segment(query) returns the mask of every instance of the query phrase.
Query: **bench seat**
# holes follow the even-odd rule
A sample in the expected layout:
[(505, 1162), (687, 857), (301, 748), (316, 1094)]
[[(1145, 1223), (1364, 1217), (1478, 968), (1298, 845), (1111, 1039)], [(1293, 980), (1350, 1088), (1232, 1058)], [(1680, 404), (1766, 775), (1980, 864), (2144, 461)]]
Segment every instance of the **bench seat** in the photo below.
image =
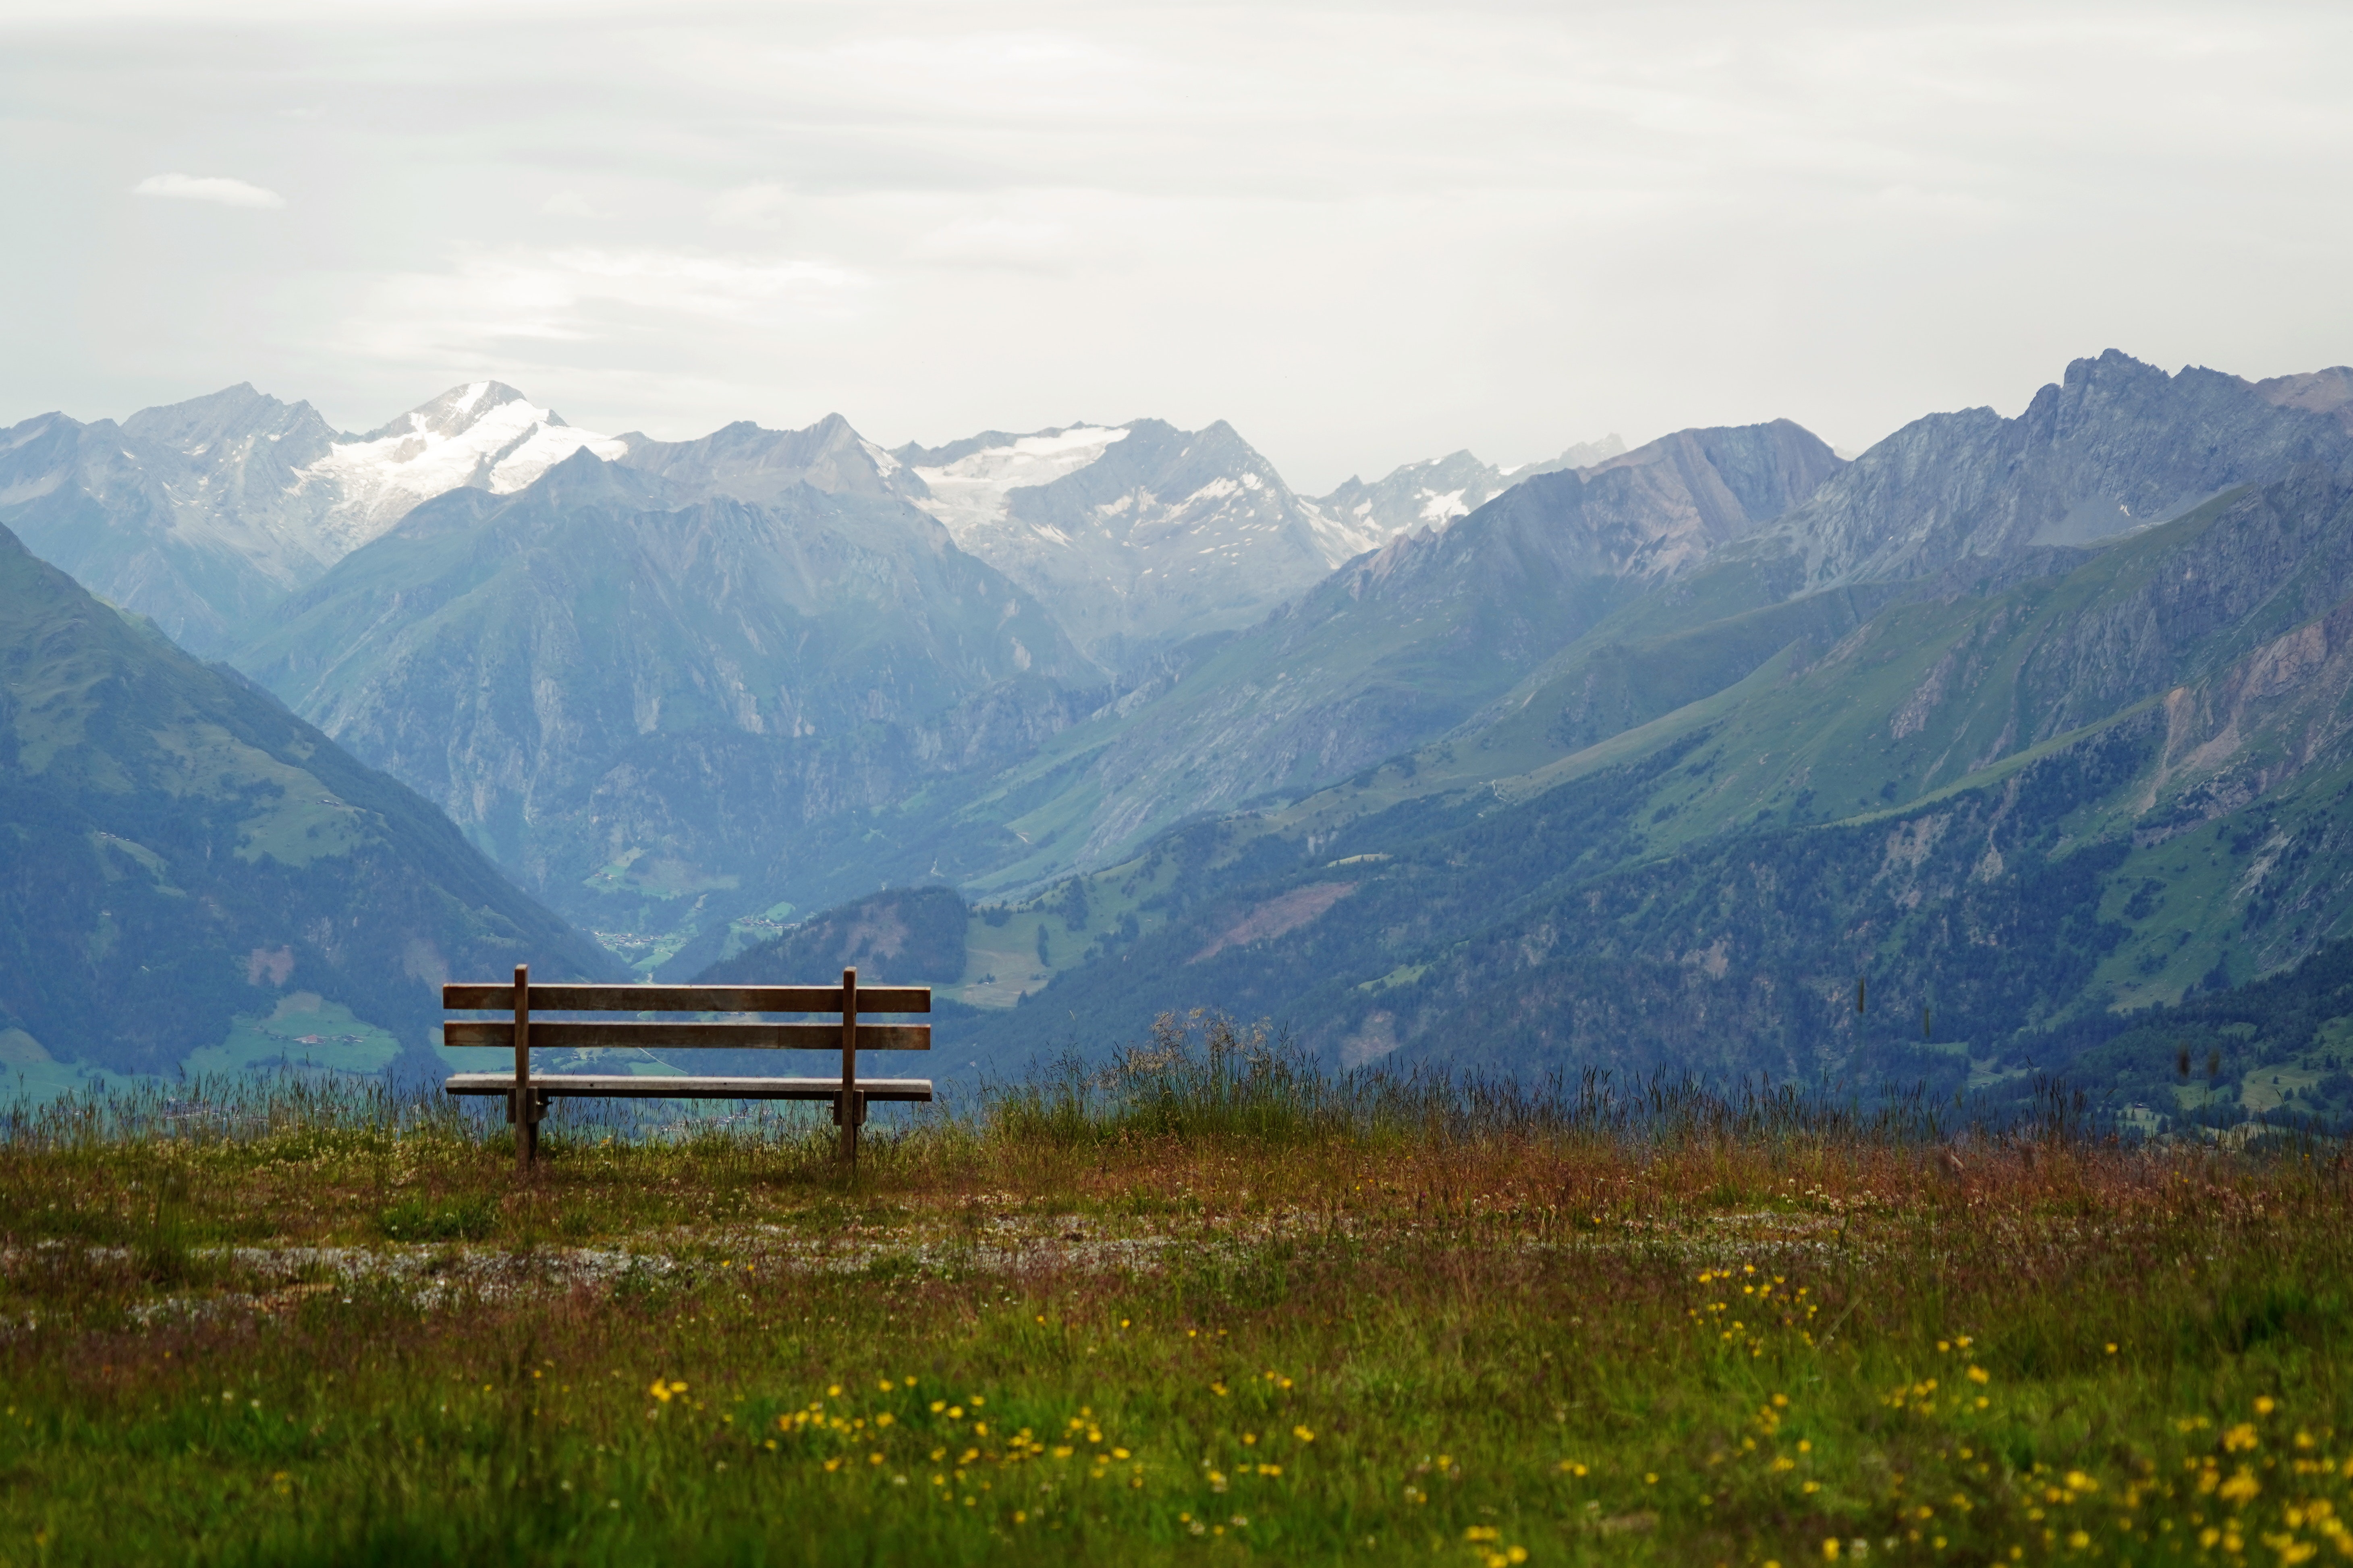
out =
[[(833, 1100), (843, 1088), (839, 1079), (807, 1078), (552, 1074), (533, 1073), (528, 1082), (533, 1095), (544, 1098), (586, 1097), (617, 1098)], [(868, 1101), (931, 1103), (934, 1085), (925, 1079), (860, 1079), (853, 1086)], [(515, 1085), (512, 1072), (454, 1073), (444, 1083), (450, 1095), (511, 1096)]]

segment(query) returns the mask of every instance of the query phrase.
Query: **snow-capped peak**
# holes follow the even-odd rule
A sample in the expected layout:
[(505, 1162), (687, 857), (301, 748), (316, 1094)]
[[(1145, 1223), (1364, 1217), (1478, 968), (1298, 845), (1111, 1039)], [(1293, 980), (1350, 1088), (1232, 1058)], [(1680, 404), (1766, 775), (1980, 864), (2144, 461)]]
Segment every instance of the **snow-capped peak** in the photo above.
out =
[(532, 409), (528, 398), (517, 389), (497, 381), (481, 381), (455, 387), (368, 434), (370, 438), (400, 434), (436, 434), (451, 437), (461, 434), (482, 417), (506, 406), (519, 404), (558, 427), (565, 423), (549, 411)]
[(1575, 445), (1553, 459), (1498, 468), (1482, 462), (1467, 450), (1398, 467), (1370, 485), (1353, 476), (1335, 491), (1314, 501), (1324, 534), (1344, 555), (1383, 546), (1392, 539), (1427, 528), (1441, 530), (1514, 485), (1538, 475), (1596, 464), (1626, 451), (1623, 440), (1614, 434), (1599, 441)]
[(425, 500), (467, 485), (503, 494), (525, 488), (553, 467), (585, 447), (608, 461), (624, 455), (621, 441), (567, 426), (554, 411), (535, 405), (518, 390), (492, 380), (455, 387), (362, 437), (334, 443), (325, 457), (301, 469), (304, 484), (329, 486), (336, 492), (320, 523), (321, 543), (336, 557), (385, 532), (405, 512)]
[(1084, 423), (1024, 434), (988, 431), (943, 447), (903, 446), (893, 452), (923, 490), (907, 498), (939, 519), (957, 543), (1049, 602), (1080, 648), (1112, 668), (1173, 641), (1250, 623), (1283, 599), (1310, 586), (1355, 551), (1326, 538), (1325, 521), (1288, 489), (1272, 466), (1222, 420), (1190, 432), (1153, 418), (1113, 426)]

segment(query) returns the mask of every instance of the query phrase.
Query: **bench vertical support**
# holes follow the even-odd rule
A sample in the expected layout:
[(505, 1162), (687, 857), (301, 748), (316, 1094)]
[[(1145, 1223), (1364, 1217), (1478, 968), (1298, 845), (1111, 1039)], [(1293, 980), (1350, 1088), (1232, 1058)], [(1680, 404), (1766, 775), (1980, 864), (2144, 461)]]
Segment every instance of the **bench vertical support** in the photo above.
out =
[(513, 984), (514, 1085), (511, 1102), (511, 1118), (516, 1126), (517, 1172), (527, 1172), (536, 1154), (538, 1108), (530, 1082), (528, 964), (515, 967)]
[(858, 1131), (863, 1110), (862, 1097), (856, 1088), (857, 970), (849, 966), (843, 971), (841, 1005), (842, 1030), (841, 1090), (836, 1116), (840, 1127), (838, 1160), (854, 1170), (858, 1150)]

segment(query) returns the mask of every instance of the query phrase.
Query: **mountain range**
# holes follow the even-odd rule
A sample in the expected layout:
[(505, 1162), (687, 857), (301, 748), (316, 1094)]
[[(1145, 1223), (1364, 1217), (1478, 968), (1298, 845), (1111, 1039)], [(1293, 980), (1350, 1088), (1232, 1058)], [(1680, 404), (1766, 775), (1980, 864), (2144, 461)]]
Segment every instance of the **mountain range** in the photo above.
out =
[(691, 442), (580, 431), (499, 383), (458, 387), (365, 437), (337, 437), (313, 411), (241, 387), (111, 425), (44, 416), (9, 433), (4, 514), (108, 596), (206, 652), (228, 642), (236, 664), (374, 763), (425, 791), (519, 882), (644, 966), (702, 937), (689, 961), (873, 880), (874, 818), (930, 797), (962, 801), (1068, 726), (1151, 687), (1409, 522), (1444, 521), (1504, 479), (1466, 454), (1402, 469), (1367, 489), (1347, 518), (1299, 496), (1228, 426), (1189, 432), (1148, 420), (884, 451), (836, 416), (797, 432), (738, 423)]
[(2001, 1086), (2083, 1020), (2165, 1005), (2286, 969), (2352, 931), (2353, 852), (2336, 826), (2352, 775), (2353, 371), (2252, 381), (2194, 367), (2171, 375), (2115, 352), (2076, 362), (2010, 418), (1983, 408), (1923, 416), (1848, 462), (1788, 420), (1592, 445), (1510, 473), (1460, 453), (1303, 498), (1227, 425), (1086, 424), (884, 450), (836, 416), (798, 432), (735, 424), (694, 442), (582, 433), (496, 383), (459, 388), (364, 438), (243, 388), (111, 425), (44, 416), (0, 437), (0, 517), (101, 593), (228, 660), (336, 742), (428, 798), (516, 883), (644, 974), (765, 973), (851, 951), (943, 985), (959, 1063), (1000, 1066), (1060, 1037), (1092, 1050), (1139, 1036), (1155, 1011), (1211, 1005), (1283, 1018), (1324, 1059), (1535, 1069), (1601, 1063), (1809, 1079)]
[(244, 669), (367, 760), (421, 788), (528, 889), (636, 956), (653, 956), (670, 933), (691, 934), (698, 907), (760, 916), (821, 876), (804, 863), (852, 854), (865, 819), (944, 772), (1003, 766), (1071, 718), (1075, 697), (1103, 679), (1029, 595), (955, 545), (932, 518), (888, 494), (776, 479), (759, 503), (681, 482), (683, 458), (654, 471), (579, 452), (512, 497), (460, 489), (421, 507), (281, 606), (271, 628), (236, 656)]
[(0, 524), (101, 596), (144, 616), (195, 652), (216, 654), (238, 639), (254, 617), (287, 593), (314, 581), (347, 552), (376, 537), (418, 502), (463, 486), (503, 493), (524, 487), (559, 459), (585, 447), (617, 457), (620, 445), (570, 426), (499, 383), (460, 386), (365, 435), (337, 434), (308, 403), (284, 404), (244, 384), (202, 398), (86, 425), (56, 413), (26, 421), (0, 435)]

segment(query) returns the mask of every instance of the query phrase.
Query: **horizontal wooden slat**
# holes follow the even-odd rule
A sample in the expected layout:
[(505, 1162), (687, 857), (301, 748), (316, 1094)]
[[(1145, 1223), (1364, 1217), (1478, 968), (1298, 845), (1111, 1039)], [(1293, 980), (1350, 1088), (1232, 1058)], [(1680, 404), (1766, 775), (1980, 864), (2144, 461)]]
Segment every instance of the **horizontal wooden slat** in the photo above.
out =
[[(533, 1011), (704, 1012), (709, 1013), (839, 1013), (843, 999), (841, 986), (691, 986), (533, 984), (528, 990)], [(860, 985), (857, 994), (860, 1015), (931, 1012), (931, 988), (917, 986)], [(452, 1010), (513, 1010), (512, 984), (448, 984), (444, 985), (444, 1007)]]
[[(597, 1023), (533, 1017), (531, 1026), (531, 1045), (535, 1048), (649, 1048), (840, 1049), (842, 1026), (838, 1023), (809, 1024), (657, 1022)], [(860, 1050), (929, 1050), (931, 1030), (928, 1025), (870, 1025), (860, 1022), (856, 1035)], [(448, 1021), (442, 1026), (445, 1046), (512, 1047), (514, 1026), (511, 1020)]]
[[(839, 1079), (608, 1075), (534, 1075), (529, 1080), (533, 1092), (552, 1098), (691, 1099), (828, 1100), (840, 1093)], [(855, 1087), (871, 1101), (929, 1103), (934, 1096), (931, 1080), (879, 1078), (858, 1080)], [(445, 1091), (454, 1096), (510, 1095), (514, 1085), (512, 1073), (454, 1074), (445, 1081)]]

